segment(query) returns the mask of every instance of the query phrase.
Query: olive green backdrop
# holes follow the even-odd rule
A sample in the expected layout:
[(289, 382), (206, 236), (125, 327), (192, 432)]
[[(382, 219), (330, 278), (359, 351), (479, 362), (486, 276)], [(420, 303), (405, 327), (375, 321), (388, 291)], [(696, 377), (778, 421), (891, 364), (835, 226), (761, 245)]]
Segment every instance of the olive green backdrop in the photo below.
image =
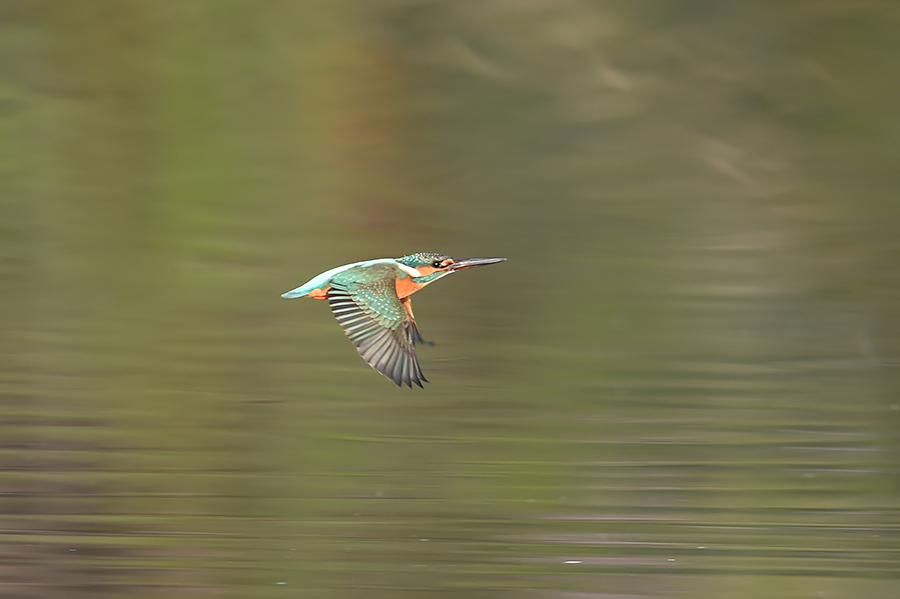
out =
[[(900, 7), (890, 2), (718, 0), (344, 1), (4, 1), (0, 5), (0, 589), (4, 597), (483, 598), (635, 599), (647, 597), (892, 599), (900, 594), (900, 494), (897, 466), (900, 423), (900, 79)], [(437, 345), (419, 349), (427, 389), (399, 389), (362, 363), (322, 302), (280, 300), (279, 294), (338, 264), (417, 251), (509, 257), (506, 263), (444, 279), (415, 297), (422, 334)]]

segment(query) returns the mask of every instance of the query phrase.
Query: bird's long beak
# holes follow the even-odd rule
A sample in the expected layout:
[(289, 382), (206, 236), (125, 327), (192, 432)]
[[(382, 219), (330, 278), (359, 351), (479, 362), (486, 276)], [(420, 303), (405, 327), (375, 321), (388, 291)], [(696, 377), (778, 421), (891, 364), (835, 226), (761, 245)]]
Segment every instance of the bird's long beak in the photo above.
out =
[(469, 258), (457, 260), (448, 267), (448, 270), (453, 271), (461, 270), (501, 262), (507, 259), (503, 257), (491, 257), (487, 258)]

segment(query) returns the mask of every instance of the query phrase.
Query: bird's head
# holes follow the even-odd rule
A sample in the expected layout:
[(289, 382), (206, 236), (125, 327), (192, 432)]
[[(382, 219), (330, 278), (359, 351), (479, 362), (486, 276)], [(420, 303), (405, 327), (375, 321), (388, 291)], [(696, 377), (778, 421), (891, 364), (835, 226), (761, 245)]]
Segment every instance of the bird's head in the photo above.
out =
[(397, 262), (418, 272), (418, 276), (411, 277), (418, 283), (428, 283), (456, 271), (504, 261), (507, 258), (477, 258), (455, 259), (447, 255), (427, 252), (421, 252), (397, 258)]

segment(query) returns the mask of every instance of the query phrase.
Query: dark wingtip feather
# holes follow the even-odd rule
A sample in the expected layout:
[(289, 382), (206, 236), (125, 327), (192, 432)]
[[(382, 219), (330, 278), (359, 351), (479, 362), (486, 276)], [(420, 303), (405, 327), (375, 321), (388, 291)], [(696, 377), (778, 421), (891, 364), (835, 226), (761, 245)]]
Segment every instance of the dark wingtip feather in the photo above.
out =
[(330, 306), (335, 317), (358, 352), (368, 365), (400, 387), (405, 385), (411, 389), (414, 384), (424, 389), (423, 382), (428, 382), (422, 373), (415, 354), (415, 342), (433, 345), (422, 338), (414, 322), (410, 320), (390, 327), (376, 319), (359, 304), (349, 292), (334, 285), (329, 291), (328, 297)]

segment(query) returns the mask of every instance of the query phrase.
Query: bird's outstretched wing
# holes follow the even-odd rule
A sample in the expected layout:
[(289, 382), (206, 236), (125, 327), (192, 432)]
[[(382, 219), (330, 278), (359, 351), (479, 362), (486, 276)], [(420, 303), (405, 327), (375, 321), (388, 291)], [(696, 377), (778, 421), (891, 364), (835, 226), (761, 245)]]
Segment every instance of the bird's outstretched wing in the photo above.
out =
[(415, 342), (422, 340), (415, 323), (402, 304), (397, 294), (394, 279), (396, 273), (390, 265), (365, 266), (366, 273), (346, 271), (332, 279), (327, 298), (333, 313), (362, 358), (374, 369), (393, 381), (399, 386), (416, 384), (422, 388), (422, 382), (427, 382), (419, 366), (415, 351)]

